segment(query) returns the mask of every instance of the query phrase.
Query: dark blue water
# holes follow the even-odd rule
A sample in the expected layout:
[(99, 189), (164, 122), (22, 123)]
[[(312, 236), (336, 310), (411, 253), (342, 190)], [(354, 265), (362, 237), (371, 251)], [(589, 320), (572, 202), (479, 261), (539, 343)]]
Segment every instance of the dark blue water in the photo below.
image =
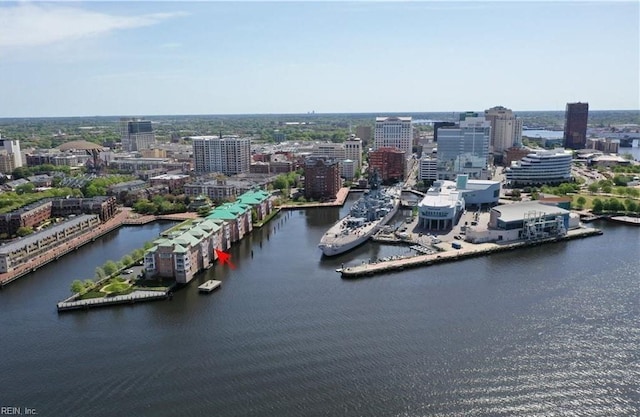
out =
[(601, 224), (605, 235), (355, 281), (343, 281), (334, 270), (342, 263), (355, 263), (396, 253), (404, 249), (368, 244), (333, 260), (322, 259), (316, 246), (323, 232), (340, 216), (338, 208), (284, 213), (231, 250), (236, 270), (216, 266), (196, 279), (200, 282), (213, 277), (224, 282), (218, 292), (200, 296), (194, 284), (175, 294), (173, 300), (57, 315), (54, 304), (67, 295), (71, 280), (92, 275), (96, 265), (116, 258), (156, 236), (162, 227), (125, 228), (84, 249), (11, 284), (0, 292), (1, 332), (0, 347), (0, 406), (34, 407), (41, 416), (548, 416), (637, 416), (640, 412), (640, 259), (640, 235), (637, 228)]

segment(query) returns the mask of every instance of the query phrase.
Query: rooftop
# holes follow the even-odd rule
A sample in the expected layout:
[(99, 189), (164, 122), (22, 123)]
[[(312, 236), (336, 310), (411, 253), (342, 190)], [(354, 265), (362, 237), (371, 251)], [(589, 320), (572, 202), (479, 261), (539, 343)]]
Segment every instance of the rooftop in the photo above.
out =
[(569, 211), (553, 205), (548, 205), (533, 201), (521, 202), (497, 206), (492, 209), (500, 213), (499, 218), (505, 222), (510, 222), (522, 220), (527, 213), (535, 212), (536, 214), (553, 215), (564, 215), (570, 212)]
[(36, 243), (43, 238), (60, 232), (69, 227), (75, 226), (89, 218), (97, 217), (97, 215), (82, 214), (43, 230), (7, 244), (0, 246), (0, 253), (9, 253), (20, 249), (28, 245)]

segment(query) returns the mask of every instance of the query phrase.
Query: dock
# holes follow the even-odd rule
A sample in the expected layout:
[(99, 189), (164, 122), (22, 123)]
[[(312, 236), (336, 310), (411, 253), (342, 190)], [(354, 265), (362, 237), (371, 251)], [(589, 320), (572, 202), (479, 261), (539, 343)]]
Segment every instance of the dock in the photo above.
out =
[(222, 282), (218, 280), (209, 280), (204, 283), (199, 286), (198, 285), (198, 290), (202, 293), (209, 293), (213, 291), (219, 287), (220, 286)]
[(598, 229), (589, 228), (585, 229), (571, 230), (566, 236), (529, 241), (518, 241), (511, 243), (487, 243), (475, 244), (467, 242), (458, 242), (461, 249), (451, 250), (445, 242), (437, 246), (443, 251), (435, 253), (400, 258), (372, 263), (364, 263), (360, 265), (343, 267), (339, 272), (342, 278), (347, 279), (372, 276), (378, 274), (388, 273), (416, 267), (427, 266), (438, 263), (449, 262), (475, 257), (484, 256), (494, 253), (513, 250), (523, 248), (598, 235), (603, 233)]
[(86, 310), (90, 308), (102, 307), (123, 304), (133, 304), (137, 302), (144, 301), (163, 300), (171, 297), (168, 291), (137, 290), (129, 294), (110, 297), (91, 298), (89, 299), (68, 301), (67, 300), (57, 303), (57, 308), (58, 312), (77, 310)]

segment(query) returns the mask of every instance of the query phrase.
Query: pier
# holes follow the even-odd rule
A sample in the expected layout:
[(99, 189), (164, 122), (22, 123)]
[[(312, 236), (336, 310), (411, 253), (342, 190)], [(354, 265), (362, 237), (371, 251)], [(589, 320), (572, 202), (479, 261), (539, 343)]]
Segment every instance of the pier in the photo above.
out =
[(110, 297), (104, 297), (80, 300), (70, 301), (67, 300), (57, 303), (57, 308), (58, 312), (86, 309), (100, 307), (110, 306), (120, 304), (131, 304), (142, 301), (164, 300), (165, 299), (170, 298), (170, 293), (167, 291), (137, 290), (129, 294)]
[(346, 279), (364, 277), (397, 271), (401, 271), (405, 269), (431, 265), (436, 263), (449, 262), (475, 257), (488, 255), (494, 253), (529, 247), (603, 234), (600, 229), (586, 229), (570, 230), (565, 236), (531, 241), (521, 241), (500, 244), (492, 243), (473, 244), (468, 242), (460, 242), (461, 249), (451, 249), (445, 241), (436, 246), (443, 251), (432, 254), (427, 254), (401, 258), (392, 260), (345, 267), (340, 269), (341, 276)]

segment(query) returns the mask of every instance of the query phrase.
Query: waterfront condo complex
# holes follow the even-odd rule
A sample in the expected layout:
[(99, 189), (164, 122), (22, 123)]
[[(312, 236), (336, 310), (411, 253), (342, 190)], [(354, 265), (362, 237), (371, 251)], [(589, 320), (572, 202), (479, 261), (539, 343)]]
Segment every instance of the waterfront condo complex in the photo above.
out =
[(251, 140), (248, 138), (241, 138), (237, 136), (195, 136), (190, 138), (193, 145), (193, 154), (195, 166), (195, 171), (198, 173), (219, 172), (229, 176), (244, 173), (250, 172), (251, 152), (250, 146)]

